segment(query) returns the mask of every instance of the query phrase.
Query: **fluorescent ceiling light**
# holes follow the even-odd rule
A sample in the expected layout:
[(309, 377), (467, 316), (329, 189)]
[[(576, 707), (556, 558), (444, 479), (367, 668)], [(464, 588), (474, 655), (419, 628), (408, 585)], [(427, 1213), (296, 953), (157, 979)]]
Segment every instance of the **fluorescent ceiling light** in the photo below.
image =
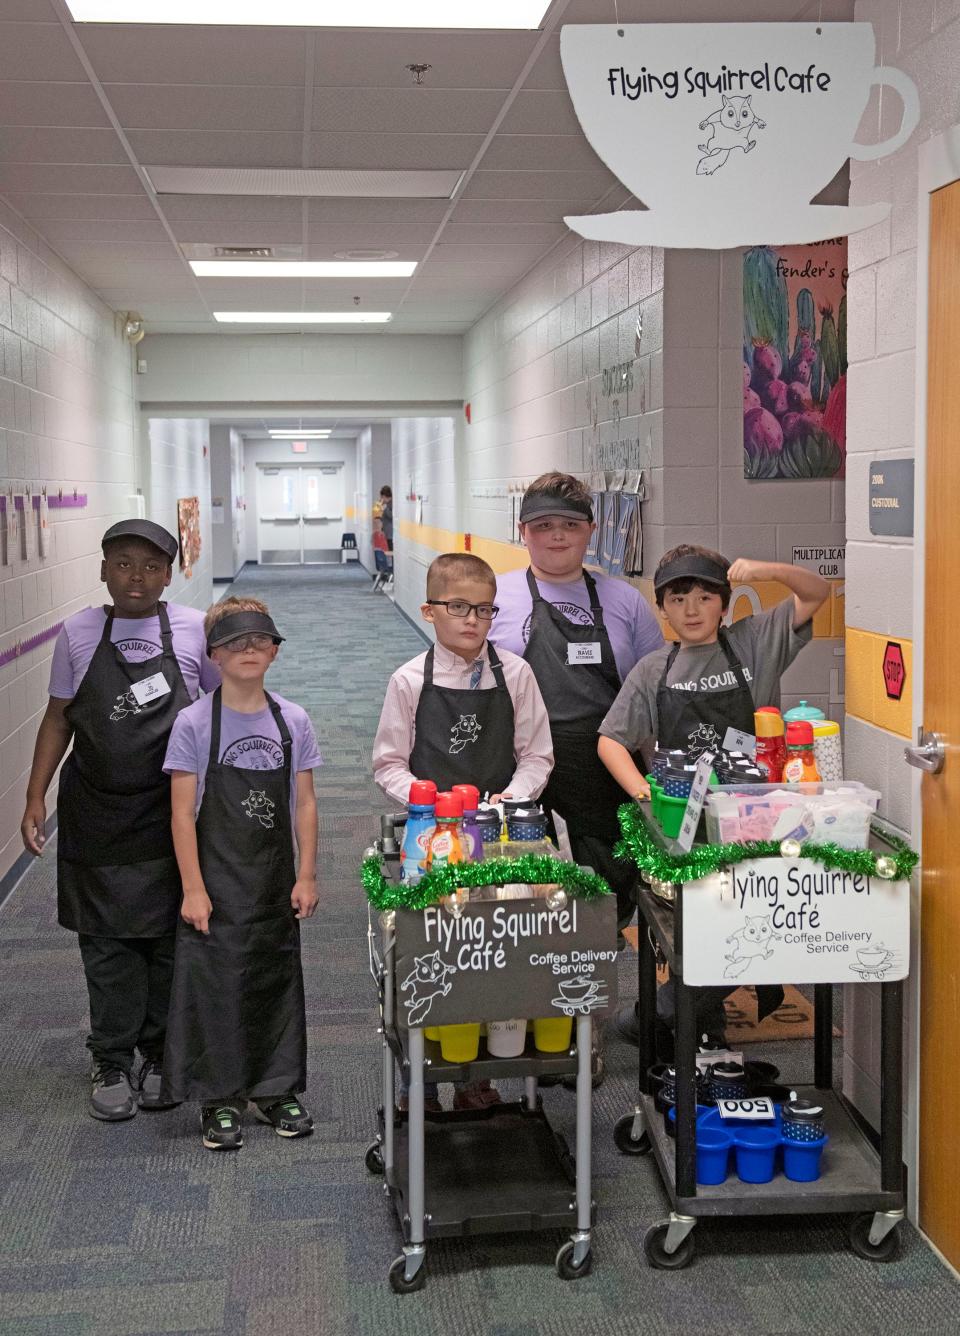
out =
[(342, 312), (281, 312), (231, 311), (213, 312), (214, 320), (223, 323), (282, 324), (304, 325), (310, 324), (386, 323), (393, 317), (391, 312), (366, 312), (353, 310)]
[(273, 0), (269, 7), (260, 0), (66, 0), (74, 21), (134, 24), (176, 24), (378, 28), (477, 29), (537, 29), (549, 5), (547, 0), (462, 0), (452, 5), (449, 0), (406, 0), (402, 7), (393, 0), (367, 0), (363, 5), (347, 11), (340, 0)]
[(144, 168), (157, 194), (187, 194), (316, 198), (410, 198), (449, 199), (454, 195), (464, 174), (463, 168), (441, 169), (258, 168), (201, 166), (174, 166), (151, 165)]
[(245, 277), (268, 278), (282, 277), (317, 278), (402, 278), (411, 276), (417, 267), (417, 261), (296, 261), (192, 260), (189, 266), (198, 277)]
[(331, 434), (331, 429), (319, 430), (294, 431), (282, 430), (268, 429), (268, 434), (275, 439), (287, 439), (296, 440), (319, 439), (328, 438)]

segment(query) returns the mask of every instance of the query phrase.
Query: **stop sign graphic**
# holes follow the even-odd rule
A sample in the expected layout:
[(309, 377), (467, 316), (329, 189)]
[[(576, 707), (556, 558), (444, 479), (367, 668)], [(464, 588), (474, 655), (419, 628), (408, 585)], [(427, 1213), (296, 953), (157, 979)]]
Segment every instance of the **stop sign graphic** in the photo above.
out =
[(905, 683), (905, 665), (901, 645), (897, 642), (887, 642), (883, 660), (883, 675), (885, 683), (887, 697), (894, 700), (901, 700)]

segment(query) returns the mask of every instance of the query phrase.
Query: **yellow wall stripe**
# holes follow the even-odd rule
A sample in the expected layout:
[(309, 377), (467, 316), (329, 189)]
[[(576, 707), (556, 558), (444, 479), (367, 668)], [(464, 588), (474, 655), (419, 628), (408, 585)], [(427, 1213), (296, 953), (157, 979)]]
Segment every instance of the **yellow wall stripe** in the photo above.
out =
[[(847, 713), (875, 726), (908, 739), (912, 737), (913, 641), (884, 635), (847, 626), (845, 665), (845, 706)], [(901, 646), (906, 670), (903, 694), (898, 702), (887, 697), (882, 668), (887, 642), (894, 639)]]

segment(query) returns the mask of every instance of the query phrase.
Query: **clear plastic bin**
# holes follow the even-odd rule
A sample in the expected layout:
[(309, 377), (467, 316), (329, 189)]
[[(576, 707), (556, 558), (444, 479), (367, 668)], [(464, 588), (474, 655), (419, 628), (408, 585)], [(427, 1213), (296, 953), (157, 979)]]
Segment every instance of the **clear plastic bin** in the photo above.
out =
[(831, 783), (806, 784), (730, 785), (709, 791), (706, 806), (707, 838), (712, 843), (742, 842), (749, 840), (780, 840), (791, 838), (822, 843), (831, 842), (850, 849), (867, 848), (870, 824), (882, 795), (855, 780)]

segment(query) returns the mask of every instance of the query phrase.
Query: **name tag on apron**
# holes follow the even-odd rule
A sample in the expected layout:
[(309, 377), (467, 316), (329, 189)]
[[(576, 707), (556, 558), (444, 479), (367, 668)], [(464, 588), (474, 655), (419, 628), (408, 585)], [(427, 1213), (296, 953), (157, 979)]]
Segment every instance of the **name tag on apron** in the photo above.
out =
[(155, 700), (169, 693), (171, 688), (161, 671), (132, 685), (131, 691), (137, 703), (142, 706)]
[(567, 646), (567, 665), (598, 664), (602, 663), (602, 647), (600, 642), (569, 642)]

